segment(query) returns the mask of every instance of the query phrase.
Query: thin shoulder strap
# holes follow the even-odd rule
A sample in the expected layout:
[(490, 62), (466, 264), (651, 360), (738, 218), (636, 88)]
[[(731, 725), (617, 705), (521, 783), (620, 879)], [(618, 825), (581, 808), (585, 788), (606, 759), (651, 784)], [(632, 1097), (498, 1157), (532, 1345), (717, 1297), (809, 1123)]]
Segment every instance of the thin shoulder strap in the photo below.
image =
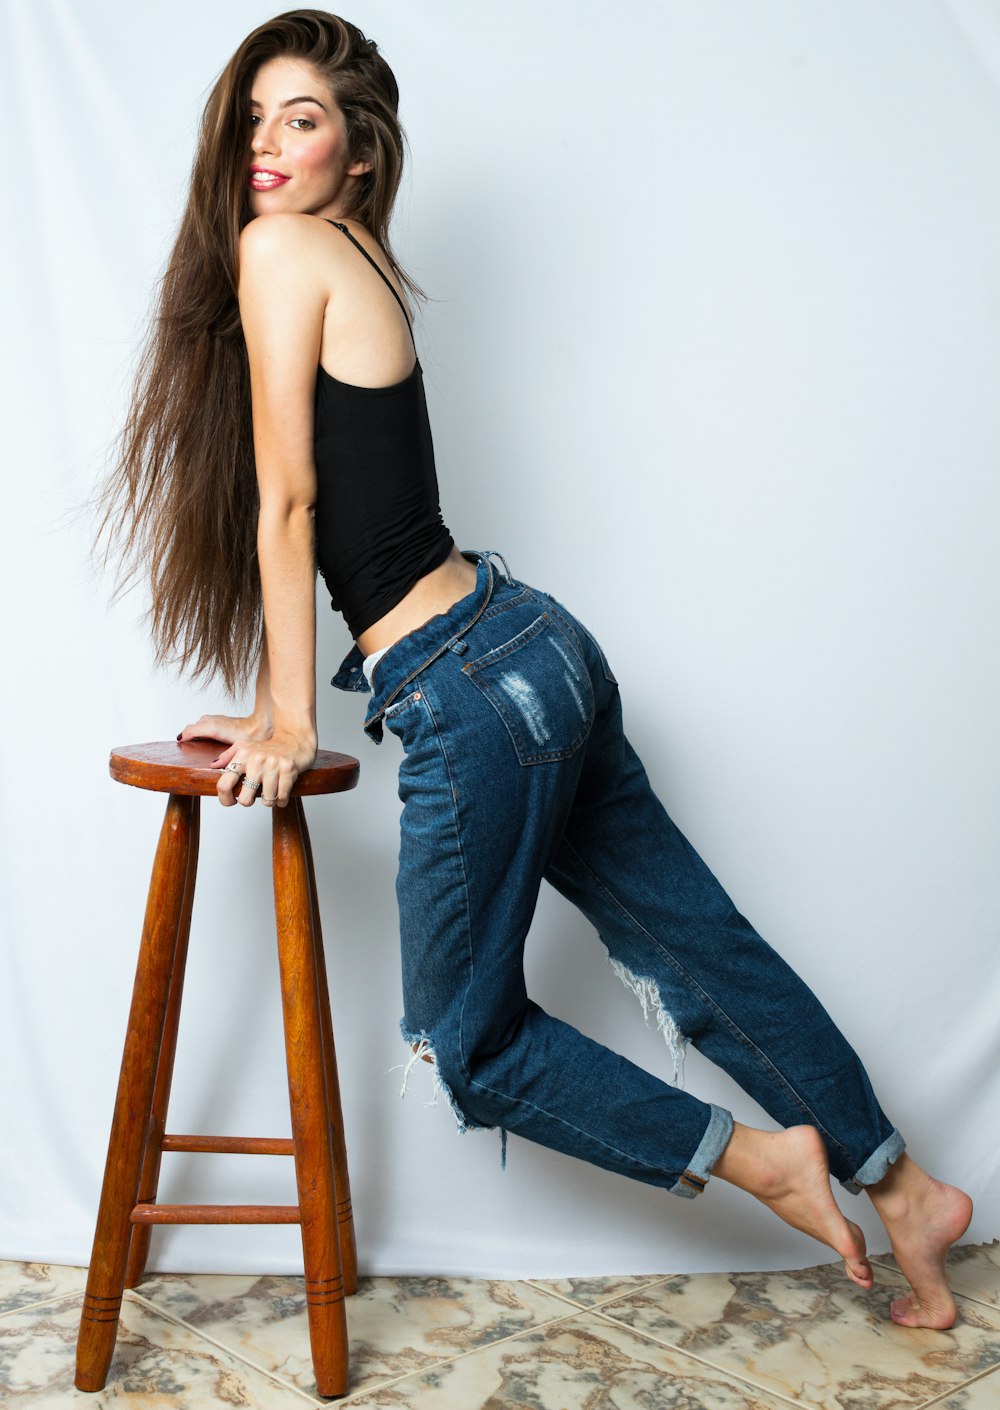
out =
[(356, 247), (375, 270), (385, 283), (402, 310), (415, 347), (416, 347), (410, 318), (405, 305), (391, 282), (377, 263), (363, 246), (353, 235), (345, 225), (341, 223), (328, 218), (324, 218), (344, 234)]

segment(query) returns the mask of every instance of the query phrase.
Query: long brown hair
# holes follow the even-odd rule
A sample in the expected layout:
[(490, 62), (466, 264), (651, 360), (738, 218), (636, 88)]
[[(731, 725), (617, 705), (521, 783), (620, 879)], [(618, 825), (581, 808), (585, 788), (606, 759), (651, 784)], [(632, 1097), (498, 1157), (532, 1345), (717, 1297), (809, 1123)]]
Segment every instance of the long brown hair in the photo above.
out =
[(387, 231), (403, 167), (404, 137), (397, 115), (398, 91), (394, 75), (374, 44), (354, 25), (327, 12), (295, 9), (264, 23), (245, 39), (216, 80), (203, 113), (186, 208), (160, 286), (159, 298), (138, 363), (130, 411), (116, 444), (114, 469), (97, 497), (101, 517), (95, 543), (107, 534), (104, 562), (113, 548), (123, 552), (114, 598), (136, 577), (148, 572), (151, 582), (150, 630), (158, 662), (169, 661), (196, 677), (219, 675), (232, 694), (246, 686), (259, 658), (264, 620), (255, 542), (259, 504), (253, 453), (249, 370), (237, 299), (239, 235), (253, 217), (248, 186), (250, 88), (257, 67), (275, 57), (291, 56), (311, 64), (325, 80), (344, 115), (349, 158), (371, 160), (373, 168), (356, 182), (347, 215), (365, 224), (385, 251), (394, 273), (414, 296), (423, 296), (392, 253)]

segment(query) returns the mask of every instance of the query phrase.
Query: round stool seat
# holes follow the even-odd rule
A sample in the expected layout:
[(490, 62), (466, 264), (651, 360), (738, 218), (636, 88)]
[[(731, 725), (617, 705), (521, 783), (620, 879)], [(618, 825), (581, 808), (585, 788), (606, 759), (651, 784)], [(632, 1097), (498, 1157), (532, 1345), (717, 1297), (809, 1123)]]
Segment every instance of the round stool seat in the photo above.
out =
[[(109, 769), (112, 778), (119, 782), (148, 790), (190, 796), (210, 796), (215, 794), (221, 771), (209, 765), (229, 745), (213, 740), (157, 742), (120, 746), (111, 751)], [(322, 795), (353, 789), (359, 780), (359, 762), (355, 757), (319, 749), (314, 765), (298, 776), (291, 791), (293, 795)]]

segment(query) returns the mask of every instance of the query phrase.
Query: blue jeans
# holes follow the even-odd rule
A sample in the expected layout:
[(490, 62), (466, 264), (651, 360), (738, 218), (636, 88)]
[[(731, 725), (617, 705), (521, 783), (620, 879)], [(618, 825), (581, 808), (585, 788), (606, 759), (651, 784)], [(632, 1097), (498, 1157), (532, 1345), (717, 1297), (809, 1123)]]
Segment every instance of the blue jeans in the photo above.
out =
[[(406, 1040), (431, 1059), (462, 1128), (501, 1128), (687, 1198), (702, 1191), (734, 1128), (731, 1113), (649, 1073), (542, 1010), (525, 992), (523, 949), (543, 878), (573, 902), (596, 927), (617, 973), (657, 1018), (678, 1072), (688, 1042), (730, 1074), (781, 1126), (811, 1123), (824, 1139), (833, 1175), (853, 1194), (882, 1177), (904, 1149), (904, 1139), (881, 1110), (861, 1062), (813, 993), (742, 915), (663, 809), (623, 732), (618, 686), (603, 652), (588, 630), (551, 596), (500, 573), (489, 554), (477, 554), (476, 590), (392, 646), (376, 664), (364, 730), (379, 743), (384, 725), (403, 742), (399, 792), (403, 804), (398, 882)], [(356, 648), (332, 682), (342, 689), (368, 691)]]

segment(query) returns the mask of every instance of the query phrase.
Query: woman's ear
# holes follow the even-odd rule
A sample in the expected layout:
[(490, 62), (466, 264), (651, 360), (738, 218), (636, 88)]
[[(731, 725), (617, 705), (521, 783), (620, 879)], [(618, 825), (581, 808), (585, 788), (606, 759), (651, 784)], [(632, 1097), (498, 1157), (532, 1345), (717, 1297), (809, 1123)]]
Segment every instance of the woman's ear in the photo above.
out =
[(350, 176), (359, 176), (370, 172), (373, 168), (373, 161), (366, 159), (359, 159), (347, 165), (346, 174)]

